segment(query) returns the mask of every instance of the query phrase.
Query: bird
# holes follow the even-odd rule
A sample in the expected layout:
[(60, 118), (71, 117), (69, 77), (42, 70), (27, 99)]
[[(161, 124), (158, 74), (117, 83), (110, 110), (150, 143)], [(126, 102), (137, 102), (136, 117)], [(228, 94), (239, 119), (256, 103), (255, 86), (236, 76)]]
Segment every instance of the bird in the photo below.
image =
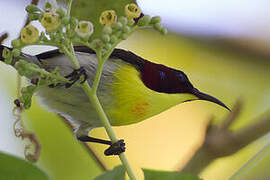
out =
[[(174, 106), (188, 101), (203, 100), (212, 102), (230, 110), (225, 104), (216, 98), (200, 91), (194, 87), (187, 76), (183, 71), (152, 62), (141, 57), (130, 51), (116, 48), (111, 54), (105, 64), (102, 73), (100, 83), (97, 90), (97, 95), (104, 110), (112, 126), (121, 126), (140, 122), (158, 114)], [(103, 126), (96, 112), (88, 98), (81, 87), (73, 86), (74, 82), (80, 79), (81, 74), (92, 87), (98, 63), (98, 60), (95, 51), (85, 46), (74, 46), (75, 55), (80, 65), (81, 69), (75, 69), (69, 59), (58, 49), (52, 50), (38, 54), (34, 56), (22, 53), (20, 57), (38, 65), (47, 71), (52, 72), (57, 66), (61, 75), (75, 81), (71, 84), (57, 85), (55, 87), (45, 86), (40, 87), (36, 94), (39, 98), (40, 103), (50, 111), (60, 115), (69, 121), (76, 129), (74, 134), (78, 140), (85, 142), (93, 142), (110, 145), (110, 147), (104, 151), (104, 155), (118, 155), (125, 151), (125, 144), (123, 140), (113, 143), (107, 140), (91, 137), (89, 134), (92, 129)], [(0, 45), (0, 55), (6, 46)], [(0, 57), (1, 61), (4, 58)]]

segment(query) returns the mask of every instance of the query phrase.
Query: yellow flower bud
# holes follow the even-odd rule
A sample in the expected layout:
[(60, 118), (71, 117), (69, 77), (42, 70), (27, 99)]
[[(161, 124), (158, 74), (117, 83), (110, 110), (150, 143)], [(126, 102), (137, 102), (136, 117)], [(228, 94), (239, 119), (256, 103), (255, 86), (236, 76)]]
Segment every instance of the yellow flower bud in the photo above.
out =
[(107, 10), (103, 12), (102, 11), (101, 17), (100, 15), (99, 21), (102, 25), (109, 26), (110, 26), (117, 21), (117, 16), (114, 10)]
[(93, 24), (89, 21), (80, 21), (77, 26), (76, 25), (75, 31), (80, 37), (85, 38), (90, 37), (92, 34), (94, 30)]
[(44, 14), (41, 20), (41, 23), (45, 29), (49, 32), (54, 30), (57, 29), (57, 28), (59, 24), (59, 18), (58, 14), (55, 14), (51, 12), (48, 12), (44, 13)]
[(30, 25), (25, 26), (22, 30), (20, 34), (21, 41), (28, 44), (36, 42), (39, 36), (39, 32), (38, 29), (33, 26), (34, 25), (28, 24)]
[(125, 7), (125, 13), (126, 15), (129, 19), (134, 18), (138, 18), (140, 16), (141, 12), (141, 11), (137, 5), (133, 3), (129, 4), (128, 3)]

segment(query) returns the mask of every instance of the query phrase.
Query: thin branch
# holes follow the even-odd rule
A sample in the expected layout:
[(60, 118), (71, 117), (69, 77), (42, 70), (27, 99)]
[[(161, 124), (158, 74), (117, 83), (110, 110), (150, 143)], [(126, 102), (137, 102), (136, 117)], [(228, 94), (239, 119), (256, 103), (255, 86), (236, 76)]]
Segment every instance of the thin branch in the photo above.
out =
[(221, 123), (221, 128), (226, 129), (228, 129), (232, 124), (238, 117), (242, 108), (243, 104), (242, 100), (238, 100), (234, 106), (233, 109), (235, 110), (227, 116)]
[(236, 121), (239, 114), (240, 114), (242, 107), (242, 102), (238, 101), (233, 109), (232, 113), (227, 116), (222, 122), (221, 126), (213, 125), (210, 120), (206, 128), (206, 134), (205, 139), (202, 146), (199, 148), (195, 154), (182, 170), (179, 171), (189, 173), (198, 174), (214, 160), (218, 158), (228, 156), (233, 154), (237, 152), (251, 143), (255, 140), (267, 134), (270, 130), (270, 115), (267, 117), (257, 119), (259, 120), (254, 120), (254, 123), (250, 124), (245, 127), (234, 132), (229, 129), (232, 123)]
[(0, 37), (0, 43), (1, 45), (3, 41), (8, 38), (8, 33), (4, 32), (6, 33), (3, 33)]
[(262, 118), (254, 123), (250, 125), (235, 133), (235, 138), (236, 136), (240, 143), (239, 146), (238, 144), (239, 148), (245, 147), (248, 144), (261, 137), (268, 133), (270, 130), (270, 117), (268, 116), (269, 117)]

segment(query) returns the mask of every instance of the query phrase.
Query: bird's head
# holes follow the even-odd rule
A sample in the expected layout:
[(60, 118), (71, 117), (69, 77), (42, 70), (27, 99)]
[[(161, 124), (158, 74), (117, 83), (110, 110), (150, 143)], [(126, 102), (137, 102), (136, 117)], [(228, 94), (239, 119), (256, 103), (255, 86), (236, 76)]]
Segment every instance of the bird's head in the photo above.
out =
[(163, 93), (174, 94), (182, 94), (186, 97), (183, 102), (195, 100), (203, 100), (212, 102), (221, 106), (229, 110), (230, 112), (230, 109), (222, 102), (216, 98), (208, 94), (204, 93), (200, 91), (192, 85), (187, 76), (184, 72), (171, 68), (165, 66), (160, 64), (155, 64), (148, 61), (144, 62), (144, 67), (141, 73), (141, 78), (145, 85), (149, 88), (157, 92)]

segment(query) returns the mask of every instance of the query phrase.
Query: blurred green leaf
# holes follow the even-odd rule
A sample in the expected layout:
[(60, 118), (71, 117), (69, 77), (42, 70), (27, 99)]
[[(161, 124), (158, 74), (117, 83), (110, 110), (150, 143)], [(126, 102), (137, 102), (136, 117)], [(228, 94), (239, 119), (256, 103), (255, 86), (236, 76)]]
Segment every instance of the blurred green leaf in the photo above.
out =
[(199, 178), (193, 175), (179, 173), (179, 172), (162, 171), (160, 171), (147, 169), (143, 169), (145, 180), (199, 180)]
[(136, 3), (136, 1), (134, 0), (75, 0), (72, 5), (71, 14), (73, 16), (79, 19), (80, 20), (87, 20), (92, 22), (94, 26), (94, 34), (90, 37), (93, 38), (98, 37), (101, 33), (103, 25), (102, 26), (99, 22), (99, 18), (102, 12), (106, 10), (115, 10), (116, 13), (118, 17), (126, 15), (125, 14), (125, 5), (131, 3)]
[(124, 180), (125, 178), (125, 168), (122, 166), (116, 166), (115, 168), (110, 171), (107, 171), (101, 175), (95, 178), (94, 180)]
[(90, 151), (86, 150), (85, 146), (82, 146), (80, 142), (74, 138), (74, 134), (71, 130), (56, 114), (49, 112), (43, 108), (42, 109), (38, 103), (36, 98), (34, 98), (33, 104), (30, 110), (25, 111), (25, 119), (28, 127), (35, 132), (41, 146), (41, 152), (39, 162), (40, 166), (48, 173), (53, 180), (76, 180), (74, 179), (82, 180), (87, 179), (91, 180), (95, 177), (103, 173), (103, 169), (92, 156)]
[(270, 174), (269, 171), (270, 152), (270, 143), (263, 147), (261, 151), (260, 151), (254, 156), (245, 164), (230, 178), (230, 180), (234, 180), (243, 179), (247, 180), (258, 179), (268, 179)]
[(48, 176), (36, 166), (24, 160), (17, 157), (0, 152), (0, 179), (5, 180), (48, 180)]

